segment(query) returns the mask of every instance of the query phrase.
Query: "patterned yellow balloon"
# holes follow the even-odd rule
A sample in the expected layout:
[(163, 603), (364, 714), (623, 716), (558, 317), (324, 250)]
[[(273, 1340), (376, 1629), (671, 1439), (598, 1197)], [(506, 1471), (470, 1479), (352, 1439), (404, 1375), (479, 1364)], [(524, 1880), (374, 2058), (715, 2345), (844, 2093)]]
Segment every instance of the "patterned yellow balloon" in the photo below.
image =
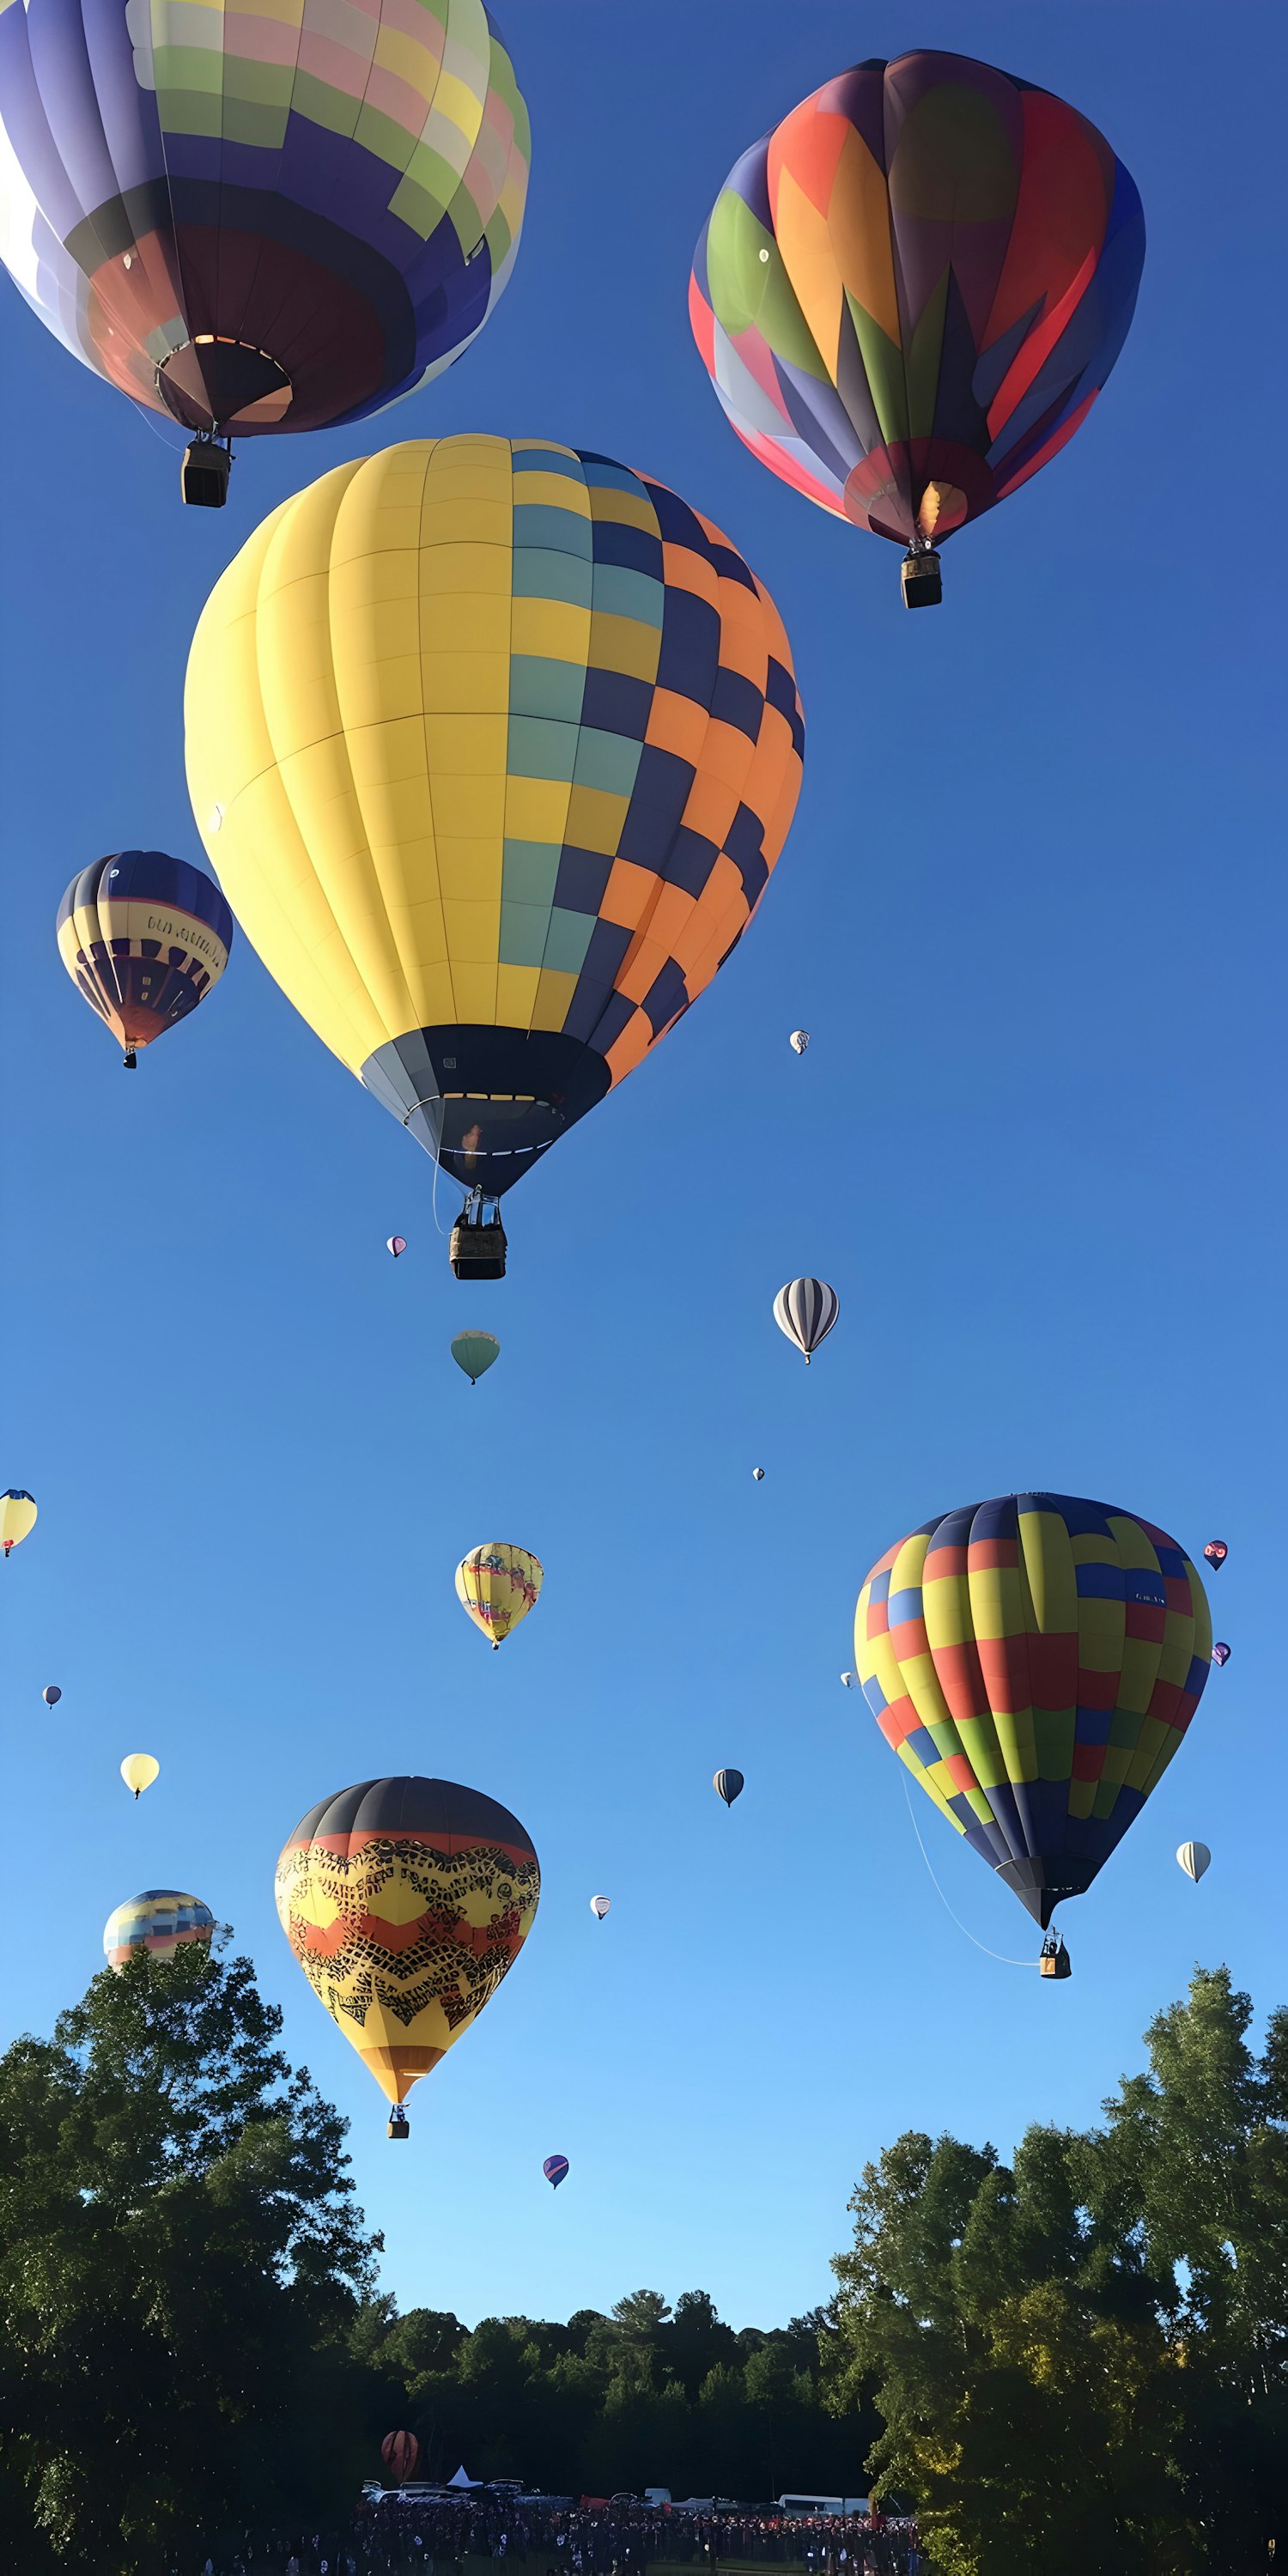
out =
[[(404, 1775), (359, 1783), (318, 1804), (299, 1824), (279, 1855), (276, 1904), (290, 1946), (316, 1994), (395, 2107), (471, 2025), (509, 1970), (532, 1926), (540, 1894), (540, 1867), (529, 1836), (510, 1811), (479, 1792), (441, 1780)], [(389, 2134), (407, 2134), (399, 2107)]]
[(487, 1542), (470, 1551), (455, 1572), (456, 1593), (471, 1620), (490, 1641), (494, 1650), (534, 1606), (543, 1584), (543, 1566), (528, 1550), (503, 1542)]
[(9, 1489), (0, 1498), (0, 1541), (6, 1561), (14, 1547), (28, 1536), (38, 1516), (36, 1504), (31, 1495), (22, 1489)]

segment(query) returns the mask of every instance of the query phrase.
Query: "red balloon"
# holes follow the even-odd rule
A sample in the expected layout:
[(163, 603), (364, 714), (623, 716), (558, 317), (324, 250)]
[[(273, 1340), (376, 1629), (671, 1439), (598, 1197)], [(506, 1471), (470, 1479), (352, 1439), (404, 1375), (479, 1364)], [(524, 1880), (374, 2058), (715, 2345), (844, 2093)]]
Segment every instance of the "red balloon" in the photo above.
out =
[(418, 2438), (409, 2431), (400, 2430), (389, 2433), (381, 2443), (381, 2455), (384, 2462), (394, 2473), (401, 2485), (416, 2467), (420, 2448)]

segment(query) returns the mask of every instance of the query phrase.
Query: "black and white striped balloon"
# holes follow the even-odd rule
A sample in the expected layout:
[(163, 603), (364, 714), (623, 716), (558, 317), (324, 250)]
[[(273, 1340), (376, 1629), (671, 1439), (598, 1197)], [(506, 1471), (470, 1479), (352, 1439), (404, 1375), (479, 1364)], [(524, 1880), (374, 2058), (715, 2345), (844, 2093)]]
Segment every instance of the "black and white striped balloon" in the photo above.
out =
[(828, 1283), (814, 1278), (800, 1278), (783, 1285), (774, 1301), (773, 1312), (780, 1329), (802, 1353), (808, 1366), (812, 1354), (831, 1331), (839, 1316), (839, 1300), (835, 1291)]

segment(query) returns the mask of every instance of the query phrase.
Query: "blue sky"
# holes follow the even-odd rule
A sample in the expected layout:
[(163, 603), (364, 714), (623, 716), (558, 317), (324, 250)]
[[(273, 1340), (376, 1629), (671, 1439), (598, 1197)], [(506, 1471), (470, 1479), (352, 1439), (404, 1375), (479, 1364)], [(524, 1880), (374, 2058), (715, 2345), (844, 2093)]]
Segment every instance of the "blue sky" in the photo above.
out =
[[(1087, 2121), (1199, 1958), (1281, 2002), (1278, 1490), (1283, 1439), (1281, 576), (1274, 526), (1281, 227), (1271, 191), (1287, 47), (1278, 11), (1226, 11), (1169, 5), (945, 7), (497, 0), (535, 127), (528, 223), (512, 283), (481, 341), (439, 386), (353, 435), (246, 443), (223, 517), (180, 509), (177, 456), (3, 290), (7, 1061), (2, 1482), (36, 1493), (39, 1527), (1, 1575), (8, 1935), (1, 2035), (47, 2027), (94, 1970), (109, 1908), (151, 1883), (196, 1889), (253, 1955), (293, 2053), (348, 2113), (359, 2190), (402, 2303), (562, 2316), (635, 2287), (708, 2286), (732, 2323), (775, 2322), (825, 2296), (860, 2165), (909, 2125), (1012, 2144), (1028, 2120)], [(511, 1277), (473, 1292), (453, 1283), (431, 1209), (431, 1164), (312, 1037), (239, 938), (221, 991), (129, 1079), (56, 958), (53, 913), (73, 870), (109, 848), (154, 844), (200, 859), (184, 788), (180, 691), (190, 631), (216, 574), (275, 501), (343, 458), (410, 434), (471, 428), (554, 437), (644, 465), (725, 526), (781, 606), (807, 706), (806, 786), (760, 918), (722, 977), (668, 1041), (510, 1200)], [(1065, 94), (1102, 126), (1141, 186), (1150, 242), (1134, 331), (1093, 420), (1046, 473), (946, 551), (943, 611), (904, 615), (895, 549), (830, 521), (755, 465), (727, 430), (690, 340), (684, 306), (691, 244), (737, 151), (837, 68), (917, 43), (965, 48)], [(1232, 1553), (1212, 1598), (1233, 1650), (1166, 1781), (1090, 1896), (1067, 1912), (1075, 1978), (1057, 1991), (972, 1947), (946, 1915), (912, 1836), (900, 1770), (842, 1672), (858, 1584), (884, 1546), (938, 1509), (1028, 1485), (1102, 1496)], [(476, 2029), (414, 2097), (410, 2147), (386, 2146), (383, 2104), (293, 1966), (272, 1908), (274, 1858), (301, 1813), (347, 1781), (406, 1768), (464, 1780), (507, 1801), (534, 1833), (545, 1890), (528, 1950)], [(456, 1560), (493, 1535), (531, 1545), (548, 1570), (539, 1611), (494, 1658), (454, 1602)], [(919, 1822), (945, 1896), (987, 1950), (1031, 1954), (1028, 1918), (923, 1802)], [(801, 1271), (836, 1283), (842, 1320), (808, 1375), (771, 1323), (773, 1292)], [(472, 1393), (446, 1346), (471, 1321), (500, 1333), (502, 1361)], [(128, 1750), (156, 1752), (162, 1777), (136, 1809), (116, 1773)], [(1171, 1857), (1194, 1834), (1216, 1857), (1197, 1891)], [(730, 1814), (708, 1785), (725, 1762), (748, 1778)], [(556, 2198), (539, 2170), (553, 2149), (573, 2168)]]

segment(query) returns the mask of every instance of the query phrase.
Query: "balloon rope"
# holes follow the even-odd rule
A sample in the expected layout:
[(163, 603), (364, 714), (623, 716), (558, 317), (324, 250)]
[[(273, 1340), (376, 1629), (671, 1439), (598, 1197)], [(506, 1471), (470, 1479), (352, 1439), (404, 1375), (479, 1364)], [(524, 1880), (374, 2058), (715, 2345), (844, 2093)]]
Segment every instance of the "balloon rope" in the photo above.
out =
[(433, 1160), (433, 1178), (431, 1196), (431, 1211), (436, 1228), (441, 1237), (445, 1230), (437, 1218), (436, 1201), (437, 1180), (439, 1173), (439, 1164), (436, 1154)]
[(955, 1913), (938, 1882), (918, 1827), (910, 1796), (905, 1766), (904, 1786), (910, 1820), (923, 1858), (937, 1893), (958, 1929), (989, 1957), (1001, 1963), (1030, 1968), (1039, 1965), (1038, 1960), (1032, 1958), (1016, 1959), (993, 1951), (980, 1941)]

